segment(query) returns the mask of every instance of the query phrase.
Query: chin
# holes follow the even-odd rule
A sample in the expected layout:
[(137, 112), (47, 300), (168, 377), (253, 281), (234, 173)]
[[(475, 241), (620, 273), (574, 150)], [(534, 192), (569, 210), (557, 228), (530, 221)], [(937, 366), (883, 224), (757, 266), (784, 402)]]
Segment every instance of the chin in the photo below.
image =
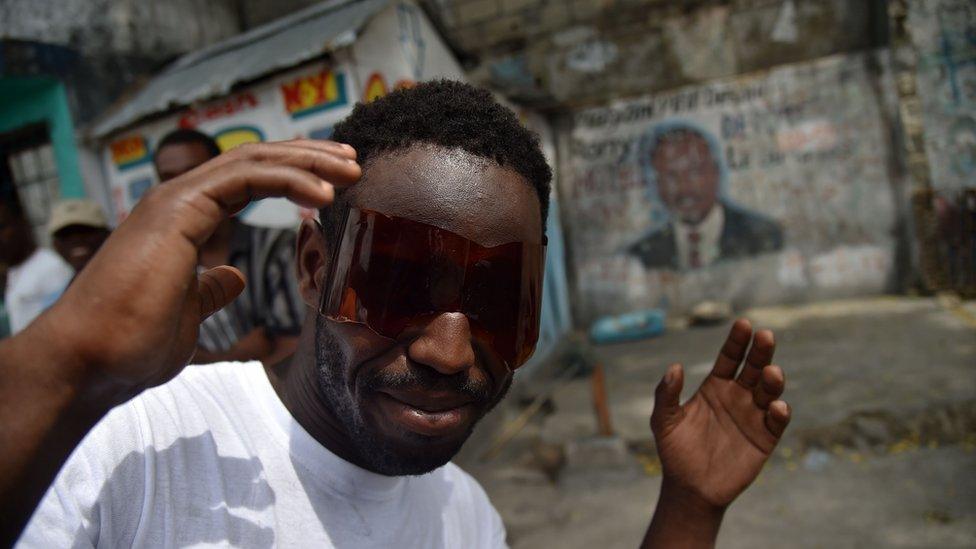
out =
[(401, 432), (391, 433), (371, 424), (367, 428), (371, 433), (360, 433), (364, 437), (359, 440), (360, 453), (371, 471), (389, 476), (422, 475), (430, 472), (448, 463), (460, 450), (473, 430), (474, 424), (462, 436), (442, 437), (431, 437), (410, 432)]

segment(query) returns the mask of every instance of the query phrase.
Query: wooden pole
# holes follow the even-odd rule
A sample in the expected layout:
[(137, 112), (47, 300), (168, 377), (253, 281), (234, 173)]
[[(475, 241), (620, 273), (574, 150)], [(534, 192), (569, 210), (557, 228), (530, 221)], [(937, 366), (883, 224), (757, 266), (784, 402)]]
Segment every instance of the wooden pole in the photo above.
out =
[(601, 362), (595, 366), (592, 376), (593, 403), (598, 426), (598, 435), (607, 437), (614, 435), (613, 431), (607, 397), (604, 368)]

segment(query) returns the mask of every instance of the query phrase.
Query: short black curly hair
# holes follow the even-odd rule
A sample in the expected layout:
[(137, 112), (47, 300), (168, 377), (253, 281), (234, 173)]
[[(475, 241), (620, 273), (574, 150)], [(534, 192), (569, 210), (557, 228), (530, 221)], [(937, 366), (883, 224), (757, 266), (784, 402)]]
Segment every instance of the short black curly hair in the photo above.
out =
[(159, 142), (156, 148), (156, 154), (165, 147), (176, 144), (197, 144), (203, 146), (212, 159), (221, 154), (221, 150), (217, 142), (210, 136), (200, 131), (190, 128), (178, 128), (165, 135)]
[[(542, 152), (538, 136), (523, 126), (512, 111), (495, 100), (489, 91), (458, 81), (435, 80), (420, 83), (411, 88), (398, 90), (369, 103), (359, 103), (347, 118), (335, 126), (332, 140), (351, 145), (357, 152), (357, 161), (366, 169), (373, 158), (382, 153), (406, 149), (416, 144), (430, 144), (448, 148), (457, 148), (479, 157), (489, 159), (522, 175), (532, 186), (539, 197), (543, 234), (545, 230), (552, 173)], [(332, 206), (320, 210), (320, 217), (327, 236), (334, 235), (348, 205), (339, 194)]]

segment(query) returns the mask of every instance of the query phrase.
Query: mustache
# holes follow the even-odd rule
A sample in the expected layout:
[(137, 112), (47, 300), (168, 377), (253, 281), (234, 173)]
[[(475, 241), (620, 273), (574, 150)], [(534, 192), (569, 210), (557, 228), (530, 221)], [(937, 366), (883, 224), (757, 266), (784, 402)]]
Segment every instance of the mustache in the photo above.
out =
[(426, 367), (410, 364), (406, 370), (378, 371), (365, 380), (365, 387), (374, 392), (384, 390), (408, 390), (450, 392), (463, 395), (478, 403), (485, 403), (491, 401), (492, 391), (492, 385), (486, 380), (479, 380), (464, 372), (448, 376), (440, 374)]

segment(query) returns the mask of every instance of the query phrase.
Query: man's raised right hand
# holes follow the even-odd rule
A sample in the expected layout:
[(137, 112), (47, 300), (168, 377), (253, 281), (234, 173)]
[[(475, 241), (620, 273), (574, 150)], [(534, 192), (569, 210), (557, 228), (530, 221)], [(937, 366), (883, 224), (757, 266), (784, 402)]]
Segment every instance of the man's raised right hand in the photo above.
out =
[(130, 397), (146, 388), (164, 383), (179, 373), (192, 356), (201, 320), (232, 301), (243, 289), (245, 282), (239, 270), (224, 265), (196, 276), (199, 247), (206, 242), (222, 220), (242, 209), (252, 200), (268, 197), (285, 197), (305, 207), (320, 207), (333, 201), (336, 186), (346, 186), (360, 179), (361, 171), (352, 147), (328, 141), (294, 140), (293, 141), (242, 145), (148, 192), (57, 303), (38, 323), (36, 329), (55, 336), (54, 343), (75, 355), (83, 376), (91, 376), (99, 397)]
[(149, 192), (106, 242), (57, 303), (16, 336), (0, 341), (0, 494), (0, 547), (13, 543), (68, 455), (100, 418), (113, 407), (177, 375), (189, 361), (195, 348), (201, 320), (232, 301), (245, 288), (242, 274), (232, 267), (221, 266), (196, 276), (199, 250), (223, 220), (256, 199), (282, 196), (305, 207), (322, 207), (332, 202), (336, 188), (357, 182), (362, 173), (353, 148), (326, 141), (295, 140), (286, 142), (242, 145)]

